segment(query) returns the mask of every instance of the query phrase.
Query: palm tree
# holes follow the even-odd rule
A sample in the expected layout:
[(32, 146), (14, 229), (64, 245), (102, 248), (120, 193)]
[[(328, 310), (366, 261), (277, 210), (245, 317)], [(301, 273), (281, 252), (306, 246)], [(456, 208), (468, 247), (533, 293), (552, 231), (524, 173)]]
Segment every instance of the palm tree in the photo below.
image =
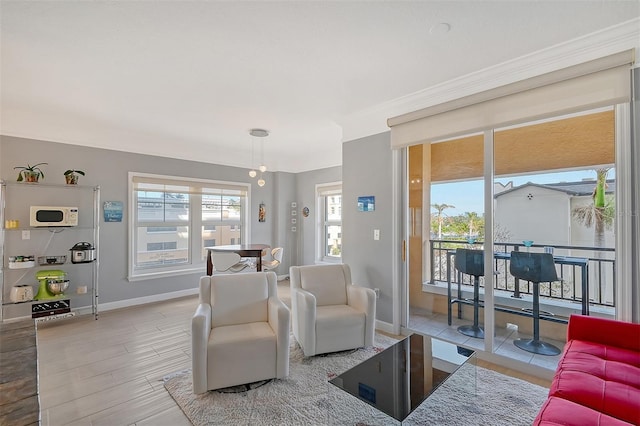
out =
[(472, 236), (476, 234), (477, 234), (477, 226), (476, 226), (481, 220), (480, 216), (475, 212), (465, 212), (464, 215), (466, 222), (467, 220), (468, 226), (468, 236)]
[(436, 219), (438, 226), (438, 239), (442, 239), (442, 227), (444, 219), (443, 216), (443, 211), (448, 208), (455, 208), (455, 206), (444, 203), (442, 204), (432, 204), (431, 207), (435, 209), (436, 209), (437, 213), (436, 215)]
[(610, 230), (614, 222), (615, 212), (615, 207), (610, 198), (605, 197), (606, 187), (606, 179), (609, 168), (601, 168), (595, 170), (597, 175), (596, 184), (592, 195), (593, 203), (582, 207), (577, 207), (572, 210), (572, 216), (580, 223), (589, 228), (595, 225), (594, 234), (594, 245), (597, 247), (604, 247), (605, 243), (605, 228)]

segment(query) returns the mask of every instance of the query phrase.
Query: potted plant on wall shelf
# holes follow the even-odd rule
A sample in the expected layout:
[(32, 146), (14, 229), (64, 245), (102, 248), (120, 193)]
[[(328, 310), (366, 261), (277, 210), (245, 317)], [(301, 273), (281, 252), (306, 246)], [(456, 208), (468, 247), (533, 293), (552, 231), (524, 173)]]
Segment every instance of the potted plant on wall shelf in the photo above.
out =
[(67, 184), (71, 184), (74, 185), (78, 183), (79, 174), (80, 175), (85, 176), (85, 172), (84, 172), (80, 170), (71, 170), (71, 169), (64, 172), (65, 179)]
[(26, 167), (22, 166), (14, 167), (14, 170), (20, 170), (17, 179), (18, 182), (26, 181), (24, 182), (38, 182), (41, 176), (44, 180), (44, 175), (43, 171), (38, 167), (42, 165), (46, 165), (49, 163), (44, 162), (42, 163), (38, 163), (32, 166), (28, 164)]

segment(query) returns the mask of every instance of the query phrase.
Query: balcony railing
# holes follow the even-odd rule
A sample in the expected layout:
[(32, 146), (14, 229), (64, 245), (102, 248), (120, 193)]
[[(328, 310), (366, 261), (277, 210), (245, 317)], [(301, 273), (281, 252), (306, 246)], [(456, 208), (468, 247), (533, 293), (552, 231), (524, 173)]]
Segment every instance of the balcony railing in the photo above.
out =
[[(615, 285), (616, 266), (615, 261), (615, 249), (583, 246), (547, 245), (534, 244), (528, 247), (521, 243), (494, 243), (494, 251), (506, 253), (529, 250), (533, 252), (543, 252), (546, 247), (552, 247), (555, 256), (567, 256), (584, 258), (588, 260), (588, 272), (589, 306), (615, 307), (616, 290)], [(558, 264), (558, 282), (540, 284), (540, 296), (575, 303), (581, 303), (583, 298), (581, 284), (583, 269), (577, 266)], [(483, 249), (483, 242), (476, 241), (472, 243), (458, 240), (430, 240), (430, 283), (447, 282), (447, 266), (448, 252), (457, 248), (470, 248)], [(496, 275), (494, 289), (512, 293), (514, 297), (518, 297), (522, 294), (531, 294), (532, 288), (531, 283), (516, 280), (509, 273), (508, 259), (496, 257), (494, 264)], [(471, 277), (462, 274), (462, 285), (466, 285), (472, 288)], [(451, 273), (452, 283), (457, 283), (457, 274)], [(480, 286), (484, 287), (484, 277), (480, 278)], [(449, 267), (454, 270), (453, 263)]]

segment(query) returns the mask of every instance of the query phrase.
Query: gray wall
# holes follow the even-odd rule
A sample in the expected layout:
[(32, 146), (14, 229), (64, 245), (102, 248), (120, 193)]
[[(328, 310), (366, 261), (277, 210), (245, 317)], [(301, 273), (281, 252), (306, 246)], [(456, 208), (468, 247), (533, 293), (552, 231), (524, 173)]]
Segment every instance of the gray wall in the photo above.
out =
[(290, 209), (296, 193), (296, 174), (277, 172), (275, 175), (273, 184), (275, 189), (272, 210), (278, 214), (272, 218), (274, 221), (274, 241), (271, 247), (283, 247), (284, 250), (282, 262), (275, 272), (279, 275), (287, 275), (289, 270), (289, 266), (298, 264), (298, 260), (295, 254), (297, 253), (296, 235), (291, 230)]
[[(0, 136), (0, 176), (3, 180), (14, 181), (17, 174), (12, 167), (41, 162), (49, 162), (44, 168), (46, 175), (44, 183), (64, 183), (63, 172), (69, 168), (84, 170), (88, 174), (79, 181), (83, 185), (101, 185), (101, 201), (123, 201), (125, 205), (123, 223), (100, 223), (100, 303), (117, 302), (196, 288), (199, 274), (132, 282), (127, 281), (128, 226), (127, 207), (127, 175), (129, 171), (238, 182), (251, 182), (251, 242), (285, 247), (283, 263), (276, 272), (280, 275), (288, 274), (289, 265), (315, 264), (315, 225), (317, 216), (315, 194), (315, 185), (343, 180), (343, 261), (351, 265), (354, 282), (372, 288), (379, 288), (382, 294), (378, 304), (378, 319), (391, 323), (392, 302), (391, 297), (391, 151), (389, 147), (389, 133), (373, 136), (343, 144), (343, 163), (348, 165), (343, 177), (343, 168), (339, 166), (295, 174), (278, 172), (266, 174), (266, 187), (258, 187), (255, 179), (249, 179), (246, 169), (189, 161), (5, 136)], [(376, 211), (367, 213), (357, 212), (356, 201), (359, 195), (374, 195), (376, 199)], [(267, 205), (266, 223), (257, 222), (258, 205), (263, 202)], [(296, 232), (291, 232), (291, 202), (296, 202)], [(373, 229), (381, 229), (381, 241), (373, 241)], [(311, 211), (306, 219), (301, 213), (305, 205)]]
[[(289, 217), (290, 212), (288, 207), (295, 194), (295, 175), (284, 173), (265, 173), (266, 184), (262, 189), (249, 177), (247, 169), (153, 156), (136, 154), (5, 136), (0, 136), (0, 176), (3, 180), (14, 181), (18, 173), (12, 167), (41, 162), (49, 163), (43, 169), (45, 173), (44, 183), (64, 183), (63, 171), (70, 168), (84, 170), (86, 174), (79, 183), (83, 185), (101, 185), (101, 201), (124, 201), (124, 221), (120, 223), (103, 223), (101, 217), (100, 232), (100, 304), (196, 288), (200, 273), (185, 276), (130, 282), (126, 280), (127, 268), (128, 184), (127, 180), (129, 171), (238, 182), (251, 182), (251, 242), (268, 244), (272, 246), (284, 246), (288, 238), (282, 218)], [(264, 202), (267, 207), (266, 222), (260, 223), (256, 220), (259, 203)], [(276, 272), (280, 274), (288, 274), (289, 258), (285, 257), (285, 265), (281, 265)]]
[[(298, 265), (311, 264), (316, 263), (315, 253), (316, 237), (315, 232), (315, 225), (318, 218), (318, 213), (316, 210), (315, 188), (317, 184), (321, 184), (333, 182), (337, 182), (342, 180), (342, 168), (341, 166), (299, 173), (297, 177), (296, 201), (297, 205), (297, 230), (295, 238), (296, 240)], [(302, 209), (307, 206), (310, 211), (309, 217), (302, 217)]]
[[(343, 261), (351, 266), (353, 282), (371, 288), (379, 288), (381, 293), (377, 306), (377, 319), (392, 324), (392, 227), (392, 151), (390, 147), (390, 132), (380, 134), (348, 142), (343, 145), (343, 198), (342, 202), (343, 238)], [(371, 212), (358, 212), (357, 207), (357, 197), (375, 195), (375, 210)], [(374, 241), (373, 234), (375, 229), (380, 229), (380, 240)]]

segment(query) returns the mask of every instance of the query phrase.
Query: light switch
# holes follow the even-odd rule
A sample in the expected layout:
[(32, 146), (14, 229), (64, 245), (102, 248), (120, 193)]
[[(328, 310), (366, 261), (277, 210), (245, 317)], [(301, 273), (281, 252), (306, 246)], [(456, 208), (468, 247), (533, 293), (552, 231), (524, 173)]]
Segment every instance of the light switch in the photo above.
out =
[(28, 230), (23, 230), (22, 233), (22, 240), (29, 240), (30, 238), (30, 231)]
[(380, 238), (380, 230), (378, 229), (374, 229), (374, 240), (379, 240)]

